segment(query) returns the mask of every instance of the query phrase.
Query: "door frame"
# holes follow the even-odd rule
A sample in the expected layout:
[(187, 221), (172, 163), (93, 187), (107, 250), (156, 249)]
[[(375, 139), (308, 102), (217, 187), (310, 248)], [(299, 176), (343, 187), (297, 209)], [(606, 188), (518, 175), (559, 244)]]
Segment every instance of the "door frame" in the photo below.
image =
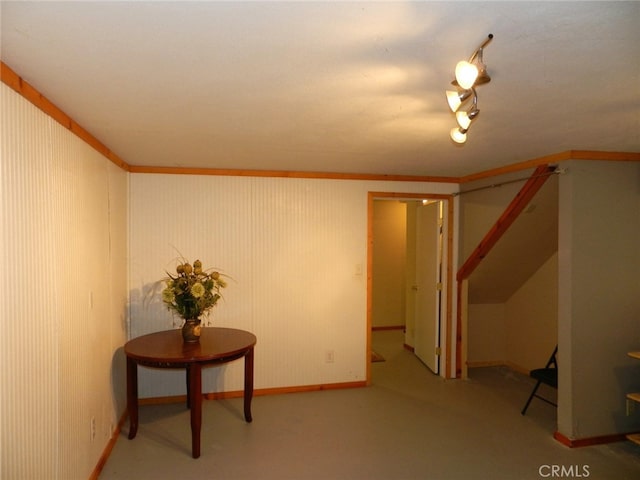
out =
[(444, 367), (441, 371), (441, 375), (445, 378), (456, 378), (450, 373), (454, 370), (451, 362), (456, 360), (452, 354), (453, 285), (455, 281), (453, 270), (454, 197), (454, 195), (450, 194), (418, 193), (385, 192), (369, 192), (368, 194), (367, 209), (367, 288), (366, 327), (366, 384), (371, 385), (372, 320), (372, 307), (373, 301), (372, 297), (373, 275), (373, 224), (374, 200), (410, 200), (429, 199), (445, 201), (447, 213), (447, 221), (446, 256), (443, 260), (445, 268), (446, 282), (445, 294), (446, 312), (443, 326), (441, 318), (440, 331), (445, 333), (441, 353), (444, 358)]

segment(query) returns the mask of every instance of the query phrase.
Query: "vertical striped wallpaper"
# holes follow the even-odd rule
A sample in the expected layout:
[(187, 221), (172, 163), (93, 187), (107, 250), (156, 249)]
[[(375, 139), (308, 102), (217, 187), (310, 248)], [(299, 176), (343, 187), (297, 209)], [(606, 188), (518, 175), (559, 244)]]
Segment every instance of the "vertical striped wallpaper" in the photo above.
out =
[[(0, 305), (2, 316), (0, 324), (2, 392), (1, 405), (1, 436), (2, 478), (45, 478), (52, 471), (56, 471), (58, 458), (57, 433), (59, 406), (57, 378), (59, 374), (57, 358), (59, 349), (55, 333), (57, 326), (50, 307), (55, 304), (55, 271), (49, 260), (54, 253), (52, 242), (42, 241), (43, 233), (50, 232), (53, 226), (50, 194), (52, 186), (51, 153), (37, 136), (21, 137), (17, 131), (38, 131), (48, 135), (48, 122), (36, 109), (20, 99), (6, 98), (6, 88), (3, 84), (2, 97), (1, 187), (2, 231), (2, 301)], [(25, 431), (31, 432), (28, 436), (19, 434)]]
[[(163, 306), (157, 293), (152, 299), (147, 295), (166, 270), (173, 269), (180, 254), (192, 261), (199, 257), (206, 267), (215, 265), (233, 278), (224, 294), (224, 301), (213, 310), (212, 325), (251, 330), (257, 335), (255, 388), (272, 388), (349, 382), (366, 380), (366, 272), (367, 250), (367, 192), (372, 191), (391, 191), (413, 193), (451, 193), (451, 185), (336, 180), (137, 174), (131, 176), (130, 247), (131, 314), (129, 329), (132, 337), (173, 327), (179, 324)], [(143, 369), (140, 373), (140, 393), (143, 398), (184, 394), (184, 375)], [(204, 371), (203, 389), (210, 392), (242, 389), (242, 364), (238, 363)], [(334, 351), (334, 363), (325, 363), (326, 351)]]
[[(128, 176), (76, 137), (7, 87), (1, 84), (2, 141), (0, 186), (2, 219), (1, 319), (0, 326), (2, 390), (0, 397), (1, 422), (0, 477), (4, 479), (86, 479), (96, 465), (124, 405), (124, 386), (110, 382), (117, 375), (117, 350), (125, 340), (124, 317), (127, 291), (126, 252)], [(91, 440), (91, 418), (96, 420), (96, 436)]]

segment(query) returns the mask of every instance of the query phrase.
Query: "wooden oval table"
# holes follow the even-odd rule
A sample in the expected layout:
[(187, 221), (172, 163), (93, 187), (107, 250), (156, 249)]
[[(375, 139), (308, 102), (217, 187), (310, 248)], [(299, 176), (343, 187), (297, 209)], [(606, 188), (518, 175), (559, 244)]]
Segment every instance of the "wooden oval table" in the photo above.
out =
[(128, 439), (132, 439), (136, 436), (138, 427), (138, 392), (137, 369), (138, 365), (155, 368), (186, 369), (187, 405), (190, 409), (192, 438), (192, 456), (197, 459), (200, 455), (200, 437), (202, 417), (202, 392), (201, 371), (203, 367), (219, 365), (245, 357), (244, 378), (244, 414), (246, 422), (252, 422), (251, 404), (253, 390), (254, 347), (257, 339), (253, 334), (242, 330), (216, 327), (204, 327), (199, 343), (184, 343), (180, 330), (173, 330), (158, 332), (135, 338), (125, 344), (124, 349), (127, 360), (127, 407), (130, 423)]

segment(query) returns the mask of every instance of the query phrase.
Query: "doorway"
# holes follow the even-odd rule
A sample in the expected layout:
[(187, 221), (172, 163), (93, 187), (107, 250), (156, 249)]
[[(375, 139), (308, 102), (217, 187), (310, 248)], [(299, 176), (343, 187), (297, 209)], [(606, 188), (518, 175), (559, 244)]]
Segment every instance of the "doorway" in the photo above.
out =
[[(404, 347), (412, 351), (434, 374), (451, 379), (452, 297), (451, 287), (452, 259), (453, 205), (452, 196), (443, 194), (370, 192), (368, 206), (367, 316), (367, 351), (370, 359), (371, 351), (372, 329), (404, 329)], [(376, 245), (397, 243), (401, 237), (404, 247), (400, 259), (390, 259), (391, 267), (381, 267), (374, 253)], [(405, 216), (405, 222), (393, 222), (387, 225), (405, 229), (395, 233), (380, 228), (377, 207), (386, 211), (392, 210)], [(367, 382), (371, 383), (371, 367), (367, 361)], [(402, 272), (398, 274), (398, 262), (403, 263)], [(395, 280), (391, 278), (395, 270)]]

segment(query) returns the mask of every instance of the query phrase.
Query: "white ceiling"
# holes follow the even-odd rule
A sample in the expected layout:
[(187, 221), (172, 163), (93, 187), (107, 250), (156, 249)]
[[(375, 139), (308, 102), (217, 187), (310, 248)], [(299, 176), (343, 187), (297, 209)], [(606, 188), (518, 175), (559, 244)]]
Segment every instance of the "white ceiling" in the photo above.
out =
[[(273, 2), (1, 2), (1, 60), (129, 164), (141, 165), (447, 176), (462, 176), (567, 150), (640, 151), (640, 2)], [(480, 115), (471, 128), (465, 146), (454, 145), (447, 135), (456, 122), (444, 99), (456, 62), (469, 57), (490, 32), (495, 36), (483, 53), (492, 82), (478, 87)]]

